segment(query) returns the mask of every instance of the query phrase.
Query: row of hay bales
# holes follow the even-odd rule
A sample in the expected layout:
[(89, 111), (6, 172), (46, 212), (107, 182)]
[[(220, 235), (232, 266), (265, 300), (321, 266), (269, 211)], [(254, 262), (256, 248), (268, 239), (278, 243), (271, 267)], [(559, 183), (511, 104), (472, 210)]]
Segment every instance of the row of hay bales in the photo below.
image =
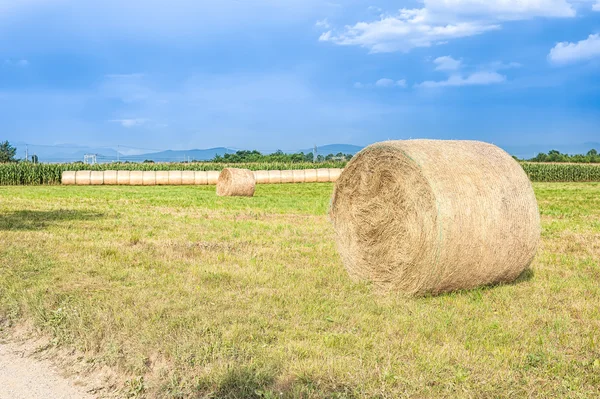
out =
[[(61, 180), (63, 185), (184, 185), (216, 185), (220, 172), (216, 171), (64, 171)], [(257, 184), (303, 183), (320, 182), (336, 182), (343, 169), (334, 169), (324, 168), (322, 169), (258, 171), (253, 172)]]

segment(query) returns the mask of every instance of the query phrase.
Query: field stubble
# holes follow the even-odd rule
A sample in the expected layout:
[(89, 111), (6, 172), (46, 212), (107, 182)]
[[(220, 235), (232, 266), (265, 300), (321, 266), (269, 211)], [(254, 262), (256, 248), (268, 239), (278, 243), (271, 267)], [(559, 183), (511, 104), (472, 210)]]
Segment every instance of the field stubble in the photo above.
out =
[(109, 366), (121, 376), (120, 391), (130, 396), (247, 398), (266, 397), (598, 397), (600, 388), (600, 184), (559, 184), (535, 183), (543, 221), (542, 246), (531, 270), (513, 284), (431, 297), (411, 299), (377, 293), (370, 286), (350, 281), (336, 252), (331, 227), (326, 215), (332, 184), (259, 185), (254, 198), (218, 198), (211, 187), (0, 187), (0, 318), (5, 326), (27, 323), (51, 337), (53, 347), (77, 349), (95, 369)]

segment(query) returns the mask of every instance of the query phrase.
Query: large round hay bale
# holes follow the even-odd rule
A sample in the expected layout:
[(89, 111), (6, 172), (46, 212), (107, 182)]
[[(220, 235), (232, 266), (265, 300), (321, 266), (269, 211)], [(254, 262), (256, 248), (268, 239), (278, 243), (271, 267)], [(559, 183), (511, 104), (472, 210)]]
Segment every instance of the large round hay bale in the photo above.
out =
[(490, 144), (472, 141), (409, 140), (378, 143), (365, 148), (349, 162), (336, 184), (330, 210), (330, 216), (335, 229), (338, 248), (345, 266), (354, 279), (371, 281), (380, 288), (397, 290), (408, 295), (433, 294), (497, 283), (513, 281), (529, 266), (536, 252), (540, 236), (540, 220), (537, 204), (530, 181), (519, 164), (503, 150)]
[(329, 169), (317, 169), (317, 182), (329, 182), (330, 180), (329, 173)]
[(219, 177), (220, 173), (219, 171), (207, 171), (207, 184), (210, 185), (216, 185)]
[(281, 183), (294, 183), (293, 170), (282, 170), (281, 173), (280, 178), (281, 176)]
[(143, 185), (143, 171), (131, 171), (130, 174), (130, 183), (128, 184), (137, 186), (139, 185)]
[(329, 170), (329, 181), (332, 182), (336, 182), (341, 174), (343, 170), (343, 169), (336, 168), (332, 168), (330, 169)]
[(156, 172), (154, 171), (143, 171), (142, 180), (142, 184), (146, 186), (152, 186), (156, 185)]
[(117, 184), (120, 185), (129, 185), (130, 183), (130, 171), (126, 171), (120, 170), (117, 173)]
[(117, 183), (117, 171), (113, 170), (109, 170), (111, 171), (104, 171), (104, 184), (107, 185), (116, 185)]
[(90, 185), (91, 183), (91, 171), (87, 171), (83, 170), (85, 171), (78, 171), (76, 172), (75, 181), (77, 185)]
[(281, 183), (281, 171), (279, 170), (270, 170), (268, 171), (269, 179), (269, 183), (272, 184), (277, 184)]
[(167, 171), (156, 171), (155, 177), (156, 181), (156, 185), (168, 185), (169, 183), (169, 172)]
[(61, 184), (66, 185), (75, 185), (76, 181), (76, 172), (74, 171), (64, 171), (61, 176)]
[(256, 184), (268, 184), (269, 182), (269, 172), (264, 170), (260, 170), (262, 171), (255, 171), (254, 174), (256, 182)]
[(90, 184), (93, 185), (103, 185), (104, 183), (104, 172), (102, 171), (92, 171), (90, 174)]
[(303, 172), (305, 173), (305, 177), (304, 182), (309, 183), (317, 182), (317, 170), (315, 169), (307, 169)]
[(253, 172), (246, 169), (226, 168), (221, 171), (218, 179), (216, 191), (218, 196), (247, 196), (252, 197), (254, 194), (256, 181)]
[(194, 171), (182, 171), (181, 176), (181, 184), (184, 185), (194, 185), (195, 183), (195, 175)]
[(180, 171), (170, 171), (168, 172), (169, 180), (169, 185), (181, 185), (182, 183), (182, 172)]
[(194, 176), (194, 184), (197, 185), (207, 185), (208, 183), (208, 176), (206, 171), (195, 171)]
[(296, 183), (304, 183), (305, 175), (305, 171), (303, 170), (294, 170), (292, 171), (293, 175), (293, 182)]

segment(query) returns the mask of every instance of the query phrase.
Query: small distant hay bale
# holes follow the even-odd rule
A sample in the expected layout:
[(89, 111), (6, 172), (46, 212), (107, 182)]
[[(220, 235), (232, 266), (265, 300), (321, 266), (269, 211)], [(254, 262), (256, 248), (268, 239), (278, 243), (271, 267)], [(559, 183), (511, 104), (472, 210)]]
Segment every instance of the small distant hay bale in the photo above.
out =
[(182, 183), (182, 171), (169, 171), (169, 185), (181, 185)]
[(167, 171), (156, 171), (155, 176), (156, 181), (156, 185), (169, 185), (169, 172)]
[(120, 185), (129, 185), (130, 183), (130, 171), (126, 171), (120, 170), (117, 173), (117, 184)]
[(104, 185), (116, 185), (117, 183), (117, 171), (113, 170), (109, 170), (111, 171), (104, 171)]
[(254, 195), (256, 182), (253, 172), (246, 169), (226, 168), (221, 171), (218, 179), (216, 191), (218, 196), (246, 196), (251, 197)]
[(332, 168), (330, 169), (329, 170), (329, 181), (332, 182), (336, 182), (339, 178), (343, 170), (343, 169), (336, 168)]
[(329, 173), (329, 169), (317, 169), (317, 182), (329, 182), (330, 180)]
[(156, 172), (154, 171), (143, 171), (142, 178), (142, 184), (146, 186), (152, 186), (156, 185)]
[(143, 185), (143, 171), (131, 171), (130, 174), (130, 185), (136, 185), (134, 186)]
[(254, 174), (256, 182), (256, 184), (268, 184), (269, 182), (269, 172), (264, 170), (260, 170), (262, 171), (255, 171)]
[(207, 185), (208, 183), (208, 176), (206, 171), (195, 171), (194, 174), (194, 184), (197, 185)]
[(293, 182), (296, 183), (304, 183), (305, 179), (305, 171), (303, 170), (294, 170), (292, 171), (293, 177)]
[(207, 171), (207, 184), (210, 185), (216, 185), (219, 177), (220, 173), (219, 171)]
[(181, 184), (184, 185), (194, 185), (195, 183), (195, 175), (194, 171), (183, 171), (181, 175)]
[(329, 213), (335, 230), (337, 245), (343, 262), (352, 279), (372, 282), (381, 289), (398, 291), (406, 295), (434, 294), (498, 283), (514, 281), (532, 263), (540, 238), (540, 219), (536, 200), (530, 181), (520, 165), (509, 155), (498, 147), (486, 143), (471, 141), (409, 140), (377, 143), (362, 150), (349, 162), (336, 183)]
[(305, 173), (305, 178), (304, 182), (309, 183), (317, 182), (317, 170), (315, 169), (307, 169), (303, 172)]
[(64, 171), (61, 176), (61, 184), (66, 185), (75, 185), (76, 181), (76, 172), (74, 171)]
[(91, 171), (76, 171), (75, 181), (77, 185), (90, 185), (91, 183)]
[(281, 173), (280, 178), (281, 176), (281, 183), (293, 183), (294, 181), (293, 174), (293, 170), (282, 170)]
[(279, 170), (270, 170), (268, 171), (269, 179), (269, 183), (272, 184), (277, 184), (281, 183), (281, 171)]
[(104, 172), (102, 171), (92, 171), (90, 174), (90, 184), (93, 185), (103, 185), (104, 183)]

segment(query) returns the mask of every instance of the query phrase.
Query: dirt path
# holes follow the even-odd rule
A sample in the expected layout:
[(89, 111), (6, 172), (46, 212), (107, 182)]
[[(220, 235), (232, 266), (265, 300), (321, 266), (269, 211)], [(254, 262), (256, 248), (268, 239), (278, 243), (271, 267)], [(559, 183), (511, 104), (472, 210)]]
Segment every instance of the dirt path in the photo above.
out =
[(40, 398), (65, 399), (93, 399), (92, 395), (86, 393), (84, 389), (75, 385), (74, 382), (61, 376), (53, 365), (47, 360), (40, 360), (27, 356), (28, 351), (15, 344), (0, 342), (0, 399), (36, 399)]

